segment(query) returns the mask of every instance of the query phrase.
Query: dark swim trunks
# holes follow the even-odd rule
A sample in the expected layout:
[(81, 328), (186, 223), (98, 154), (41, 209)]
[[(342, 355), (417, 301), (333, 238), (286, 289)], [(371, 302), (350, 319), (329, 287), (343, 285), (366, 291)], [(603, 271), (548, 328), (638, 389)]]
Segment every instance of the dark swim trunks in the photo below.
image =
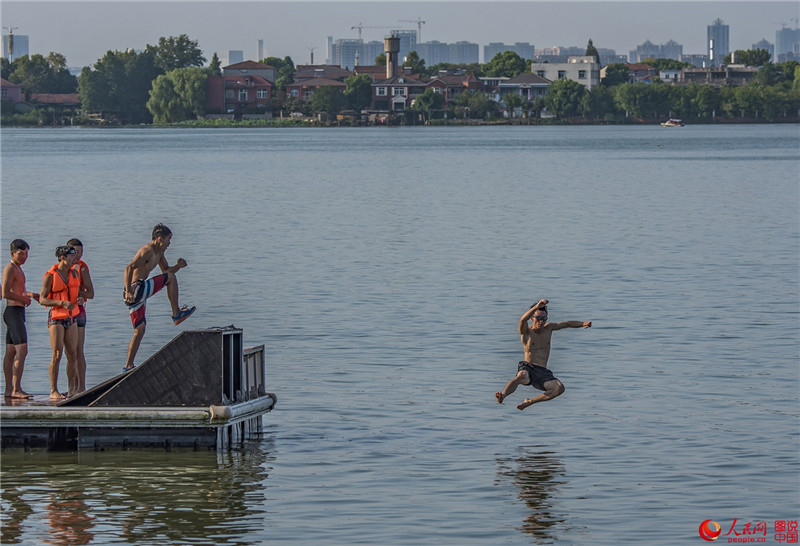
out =
[(85, 307), (84, 308), (83, 306), (79, 308), (80, 310), (79, 314), (75, 317), (75, 321), (78, 327), (83, 328), (85, 328), (87, 320), (86, 318), (86, 314)]
[(545, 391), (544, 383), (553, 380), (558, 380), (549, 369), (541, 366), (533, 365), (525, 361), (520, 361), (518, 365), (518, 372), (524, 370), (528, 372), (530, 379), (530, 385), (537, 390)]
[(27, 333), (25, 323), (25, 308), (21, 306), (17, 306), (7, 305), (3, 315), (3, 320), (7, 326), (6, 341), (6, 345), (19, 345), (27, 343)]

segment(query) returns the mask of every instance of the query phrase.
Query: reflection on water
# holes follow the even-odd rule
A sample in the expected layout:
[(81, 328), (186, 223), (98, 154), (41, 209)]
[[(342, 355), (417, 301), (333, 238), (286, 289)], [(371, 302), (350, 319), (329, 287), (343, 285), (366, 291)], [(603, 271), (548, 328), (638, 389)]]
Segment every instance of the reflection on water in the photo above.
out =
[(6, 544), (22, 543), (22, 534), (38, 536), (47, 544), (88, 544), (97, 539), (145, 544), (200, 543), (221, 543), (240, 542), (244, 536), (260, 528), (267, 502), (266, 483), (272, 459), (270, 439), (229, 452), (137, 451), (90, 453), (25, 453), (4, 452), (0, 474), (2, 485), (1, 543)]
[(530, 512), (521, 526), (521, 530), (532, 535), (539, 540), (555, 540), (558, 525), (565, 521), (563, 517), (553, 513), (553, 498), (557, 491), (558, 486), (564, 483), (564, 466), (555, 453), (546, 451), (544, 446), (520, 446), (518, 455), (512, 458), (497, 458), (498, 474), (505, 478), (511, 478), (519, 491), (518, 496), (526, 505)]

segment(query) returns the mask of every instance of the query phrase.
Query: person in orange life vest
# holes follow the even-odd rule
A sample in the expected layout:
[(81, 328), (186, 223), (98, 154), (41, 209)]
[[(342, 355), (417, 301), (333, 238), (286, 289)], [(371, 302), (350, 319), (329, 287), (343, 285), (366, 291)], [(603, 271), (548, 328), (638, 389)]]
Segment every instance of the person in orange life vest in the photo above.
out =
[(77, 272), (73, 270), (77, 254), (74, 248), (64, 245), (56, 248), (55, 254), (59, 261), (44, 274), (39, 304), (49, 307), (48, 322), (51, 346), (53, 352), (49, 370), (51, 387), (50, 400), (58, 400), (66, 398), (57, 388), (59, 365), (62, 353), (66, 352), (67, 362), (67, 377), (74, 377), (77, 364), (77, 347), (78, 333), (75, 324), (79, 310), (78, 306), (85, 302), (80, 293), (80, 279)]
[[(83, 305), (78, 305), (79, 313), (76, 318), (76, 325), (78, 329), (78, 338), (76, 354), (77, 359), (76, 374), (74, 378), (68, 376), (69, 391), (76, 394), (85, 391), (86, 361), (84, 352), (86, 319), (85, 300)], [(79, 239), (74, 238), (67, 241), (67, 246), (73, 247), (76, 252), (76, 262), (72, 269), (77, 271), (81, 282), (81, 296), (86, 300), (94, 298), (94, 290), (88, 266), (82, 259), (83, 253), (83, 244)]]

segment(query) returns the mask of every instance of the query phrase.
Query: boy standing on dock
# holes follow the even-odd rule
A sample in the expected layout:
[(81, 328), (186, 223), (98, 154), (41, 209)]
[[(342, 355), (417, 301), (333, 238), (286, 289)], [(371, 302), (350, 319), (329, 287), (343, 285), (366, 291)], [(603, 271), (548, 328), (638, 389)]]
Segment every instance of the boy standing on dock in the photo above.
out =
[[(548, 314), (546, 306), (549, 300), (542, 299), (531, 307), (520, 319), (518, 328), (524, 349), (525, 360), (518, 363), (518, 373), (505, 387), (501, 392), (494, 393), (498, 403), (502, 404), (505, 398), (514, 392), (519, 385), (530, 385), (534, 388), (545, 392), (531, 399), (526, 398), (523, 402), (517, 405), (517, 409), (522, 410), (533, 404), (550, 400), (562, 394), (565, 390), (564, 386), (547, 367), (550, 352), (552, 331), (568, 328), (591, 328), (591, 321), (568, 321), (552, 323), (547, 323)], [(533, 322), (529, 327), (528, 321)]]
[(79, 306), (79, 312), (76, 319), (76, 325), (78, 329), (77, 355), (77, 363), (76, 376), (68, 378), (70, 391), (76, 394), (85, 391), (86, 363), (84, 347), (85, 345), (85, 331), (86, 321), (85, 300), (94, 298), (94, 290), (88, 266), (82, 259), (83, 253), (83, 244), (79, 239), (74, 238), (67, 241), (67, 246), (73, 247), (76, 252), (76, 260), (73, 269), (77, 272), (81, 282), (81, 293), (84, 299), (84, 304)]
[(28, 350), (27, 343), (27, 333), (25, 323), (25, 308), (29, 306), (32, 299), (39, 301), (39, 294), (27, 292), (25, 287), (26, 279), (21, 267), (27, 260), (29, 249), (28, 243), (21, 239), (14, 239), (10, 245), (11, 261), (4, 269), (2, 275), (2, 296), (6, 301), (6, 308), (3, 314), (3, 319), (6, 325), (6, 350), (3, 362), (3, 368), (5, 380), (5, 397), (15, 399), (28, 399), (33, 397), (21, 388), (21, 379)]
[[(171, 242), (172, 232), (166, 225), (158, 224), (153, 229), (151, 242), (141, 247), (129, 265), (125, 268), (124, 283), (124, 300), (129, 310), (134, 331), (129, 347), (124, 372), (134, 369), (134, 360), (144, 334), (146, 321), (145, 312), (145, 303), (148, 298), (166, 286), (167, 294), (172, 310), (172, 319), (175, 325), (180, 324), (195, 311), (195, 307), (179, 307), (179, 295), (177, 279), (175, 273), (189, 264), (181, 257), (174, 266), (170, 267), (164, 255)], [(160, 267), (162, 274), (147, 278), (156, 266)]]

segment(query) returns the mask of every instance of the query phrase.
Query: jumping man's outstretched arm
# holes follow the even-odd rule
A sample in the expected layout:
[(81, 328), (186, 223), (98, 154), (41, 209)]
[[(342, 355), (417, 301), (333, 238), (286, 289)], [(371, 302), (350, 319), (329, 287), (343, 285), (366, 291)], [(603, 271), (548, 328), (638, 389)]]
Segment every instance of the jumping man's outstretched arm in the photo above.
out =
[(551, 323), (549, 326), (554, 330), (558, 330), (568, 328), (590, 328), (592, 323), (589, 321), (563, 321), (565, 322)]

